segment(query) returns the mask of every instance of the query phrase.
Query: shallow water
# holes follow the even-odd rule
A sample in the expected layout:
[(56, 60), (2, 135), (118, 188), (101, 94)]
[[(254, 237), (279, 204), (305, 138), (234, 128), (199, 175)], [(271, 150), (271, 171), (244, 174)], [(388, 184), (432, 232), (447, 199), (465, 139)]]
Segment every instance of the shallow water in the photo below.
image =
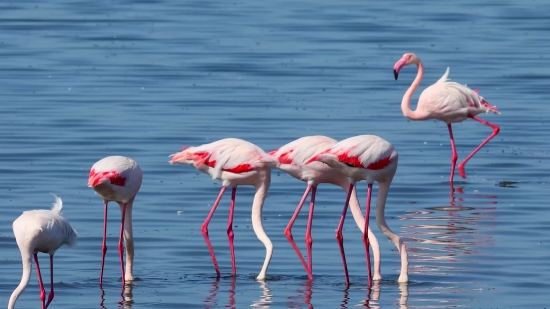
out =
[[(78, 247), (60, 250), (55, 256), (55, 298), (50, 308), (246, 308), (348, 308), (356, 306), (375, 308), (540, 308), (548, 306), (550, 237), (550, 218), (547, 214), (550, 144), (547, 138), (549, 64), (548, 40), (550, 4), (546, 1), (499, 1), (466, 1), (456, 5), (432, 1), (398, 1), (375, 3), (348, 1), (244, 1), (230, 2), (194, 1), (25, 1), (0, 4), (2, 33), (0, 40), (1, 73), (0, 170), (0, 259), (0, 308), (5, 306), (21, 275), (20, 257), (10, 224), (24, 210), (51, 207), (51, 191), (63, 198), (65, 215), (79, 234)], [(226, 232), (229, 193), (224, 198), (210, 226), (210, 236), (224, 277), (217, 281), (200, 229), (221, 184), (187, 166), (169, 166), (167, 157), (185, 145), (196, 145), (227, 137), (243, 138), (269, 151), (301, 136), (322, 134), (339, 139), (361, 134), (376, 134), (390, 141), (400, 153), (399, 166), (386, 207), (386, 221), (408, 246), (410, 284), (397, 285), (399, 258), (395, 247), (374, 227), (382, 249), (382, 282), (368, 290), (362, 238), (350, 215), (344, 228), (345, 246), (352, 285), (345, 290), (342, 266), (334, 234), (345, 197), (341, 189), (327, 184), (319, 186), (313, 228), (313, 255), (315, 280), (311, 284), (283, 232), (306, 185), (275, 170), (264, 212), (264, 226), (275, 247), (266, 283), (253, 280), (263, 261), (264, 249), (249, 226), (253, 188), (238, 188), (234, 226), (238, 277), (232, 279)], [(454, 189), (449, 186), (450, 148), (446, 125), (437, 121), (412, 122), (403, 118), (398, 104), (417, 71), (412, 67), (405, 68), (395, 82), (391, 67), (406, 51), (419, 54), (427, 70), (420, 91), (451, 67), (450, 78), (476, 89), (503, 114), (481, 116), (501, 126), (501, 132), (466, 165), (467, 180), (455, 175)], [(144, 170), (143, 184), (134, 206), (134, 226), (136, 253), (134, 274), (140, 278), (121, 295), (117, 247), (120, 213), (111, 205), (104, 291), (98, 287), (103, 213), (101, 200), (86, 185), (89, 168), (102, 157), (119, 154), (134, 158)], [(490, 133), (491, 129), (473, 121), (453, 125), (460, 161)], [(16, 307), (40, 307), (35, 273)], [(303, 251), (307, 213), (304, 208), (292, 232)], [(48, 282), (47, 256), (42, 254), (43, 275)], [(360, 200), (364, 206), (365, 184), (360, 183)]]

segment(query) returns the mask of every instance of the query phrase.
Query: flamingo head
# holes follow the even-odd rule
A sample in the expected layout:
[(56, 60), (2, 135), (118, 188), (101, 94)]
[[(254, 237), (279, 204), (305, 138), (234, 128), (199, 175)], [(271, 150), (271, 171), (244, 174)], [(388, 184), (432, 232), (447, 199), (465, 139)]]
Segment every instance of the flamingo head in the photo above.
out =
[(413, 53), (405, 53), (401, 59), (397, 61), (394, 65), (394, 76), (396, 80), (398, 79), (398, 75), (401, 69), (405, 66), (409, 65), (414, 64), (418, 65), (420, 63), (420, 59)]

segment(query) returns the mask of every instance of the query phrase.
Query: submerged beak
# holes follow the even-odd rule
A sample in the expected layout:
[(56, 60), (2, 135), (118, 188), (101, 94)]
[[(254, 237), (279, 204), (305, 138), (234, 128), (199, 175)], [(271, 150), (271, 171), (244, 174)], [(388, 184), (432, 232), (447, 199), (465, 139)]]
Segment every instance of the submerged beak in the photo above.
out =
[(407, 61), (407, 59), (405, 58), (401, 58), (400, 60), (395, 63), (393, 69), (395, 80), (399, 79), (398, 78), (399, 71), (404, 67)]

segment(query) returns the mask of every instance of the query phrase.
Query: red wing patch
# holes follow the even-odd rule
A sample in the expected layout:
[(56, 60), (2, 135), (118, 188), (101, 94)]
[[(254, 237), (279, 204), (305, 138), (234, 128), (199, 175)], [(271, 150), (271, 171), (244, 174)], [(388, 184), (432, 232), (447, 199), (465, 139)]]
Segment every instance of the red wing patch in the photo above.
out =
[(389, 165), (391, 160), (389, 156), (381, 159), (376, 162), (372, 163), (365, 167), (359, 160), (359, 156), (352, 157), (348, 157), (345, 153), (338, 156), (338, 160), (341, 162), (346, 164), (351, 167), (359, 168), (363, 168), (373, 170), (379, 170), (384, 168)]
[(390, 164), (391, 160), (389, 156), (385, 158), (383, 158), (374, 163), (369, 164), (366, 168), (372, 170), (379, 170), (384, 168)]
[(115, 171), (96, 172), (93, 168), (89, 174), (89, 185), (94, 186), (96, 186), (103, 182), (104, 180), (108, 179), (112, 185), (120, 186), (124, 186), (126, 178), (123, 177)]
[(255, 169), (249, 164), (242, 164), (232, 168), (227, 168), (221, 169), (224, 171), (238, 174), (252, 171)]
[[(209, 159), (210, 155), (210, 153), (204, 152), (202, 153), (195, 153), (194, 161), (198, 164), (202, 163), (212, 168), (215, 168), (216, 164), (216, 160), (211, 160)], [(222, 172), (223, 171), (239, 174), (255, 170), (254, 169), (250, 164), (246, 163), (230, 168), (222, 168)]]
[[(289, 151), (280, 155), (276, 157), (278, 161), (282, 164), (292, 164), (293, 162), (293, 160), (289, 158), (290, 154), (294, 151), (292, 150)], [(276, 156), (275, 155), (275, 153), (279, 150), (277, 149), (269, 152), (268, 151), (268, 155)]]

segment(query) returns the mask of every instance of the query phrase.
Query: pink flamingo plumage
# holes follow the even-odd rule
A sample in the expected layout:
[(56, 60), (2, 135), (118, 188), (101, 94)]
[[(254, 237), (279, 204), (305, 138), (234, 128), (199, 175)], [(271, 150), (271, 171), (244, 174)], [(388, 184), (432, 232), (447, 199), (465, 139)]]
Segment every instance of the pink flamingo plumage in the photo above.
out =
[[(401, 259), (401, 271), (397, 282), (408, 282), (408, 261), (405, 243), (388, 227), (384, 217), (384, 211), (389, 189), (398, 165), (398, 153), (389, 142), (377, 136), (371, 135), (362, 135), (348, 138), (337, 143), (325, 151), (311, 158), (306, 164), (316, 161), (320, 161), (335, 169), (342, 171), (350, 180), (350, 186), (336, 235), (340, 248), (345, 272), (346, 282), (349, 286), (349, 282), (346, 259), (343, 249), (343, 240), (342, 231), (349, 201), (355, 184), (363, 179), (367, 181), (367, 199), (366, 204), (365, 227), (363, 231), (363, 239), (367, 256), (367, 266), (370, 270), (370, 262), (368, 250), (369, 238), (367, 237), (372, 189), (372, 185), (376, 180), (379, 184), (378, 196), (376, 204), (376, 222), (381, 230), (396, 246), (400, 253)], [(373, 283), (369, 277), (369, 287)]]
[[(275, 157), (275, 167), (298, 179), (308, 183), (305, 192), (284, 232), (286, 237), (293, 247), (301, 261), (308, 275), (309, 279), (313, 279), (312, 270), (312, 241), (311, 232), (316, 190), (318, 185), (322, 183), (327, 183), (336, 185), (342, 187), (346, 193), (350, 186), (349, 179), (340, 170), (332, 168), (321, 162), (313, 162), (310, 164), (304, 164), (311, 158), (335, 145), (337, 141), (329, 137), (323, 136), (305, 136), (280, 147), (279, 149), (269, 152), (269, 155)], [(308, 221), (305, 239), (306, 242), (308, 261), (307, 265), (294, 241), (291, 230), (296, 219), (311, 190), (311, 197)], [(378, 241), (369, 227), (368, 232), (368, 236), (374, 255), (374, 280), (381, 280), (380, 269), (380, 253)], [(364, 220), (357, 197), (354, 190), (350, 200), (350, 208), (353, 216), (362, 233), (365, 226)]]
[[(17, 244), (21, 252), (23, 271), (21, 282), (13, 292), (9, 300), (8, 309), (13, 309), (18, 298), (22, 294), (29, 282), (31, 274), (32, 260), (32, 256), (34, 256), (40, 289), (40, 298), (42, 305), (42, 309), (46, 309), (54, 298), (53, 265), (53, 257), (55, 253), (61, 246), (66, 245), (70, 247), (75, 246), (77, 239), (76, 233), (67, 220), (62, 216), (61, 211), (63, 206), (61, 198), (54, 195), (55, 201), (51, 210), (38, 210), (26, 211), (13, 222), (13, 229)], [(50, 292), (47, 302), (45, 302), (45, 291), (40, 270), (37, 252), (48, 253), (50, 257)]]
[(170, 163), (191, 165), (215, 179), (222, 181), (222, 187), (219, 194), (212, 207), (210, 212), (202, 226), (201, 230), (211, 255), (218, 278), (220, 273), (213, 249), (208, 236), (208, 225), (227, 187), (232, 187), (232, 192), (227, 230), (230, 248), (232, 268), (232, 274), (236, 276), (236, 269), (234, 247), (233, 217), (236, 191), (238, 185), (253, 185), (256, 190), (252, 207), (252, 226), (258, 238), (266, 248), (266, 255), (263, 266), (257, 278), (259, 280), (264, 280), (272, 256), (273, 246), (270, 240), (263, 230), (262, 219), (262, 211), (271, 179), (271, 172), (270, 165), (260, 161), (266, 154), (261, 148), (249, 142), (234, 138), (227, 138), (218, 141), (194, 147), (184, 147), (183, 151), (171, 155)]
[(410, 108), (410, 102), (413, 94), (419, 86), (422, 80), (424, 71), (422, 63), (418, 57), (412, 53), (405, 53), (402, 58), (395, 63), (394, 68), (394, 75), (396, 80), (401, 69), (405, 66), (415, 64), (418, 68), (418, 72), (416, 77), (402, 99), (401, 108), (405, 117), (412, 120), (421, 120), (436, 119), (447, 123), (448, 129), (450, 136), (452, 151), (452, 166), (450, 178), (450, 182), (453, 183), (454, 171), (458, 157), (452, 132), (451, 123), (460, 122), (470, 118), (490, 127), (493, 129), (492, 134), (488, 137), (461, 162), (458, 166), (459, 172), (462, 178), (466, 178), (465, 165), (481, 148), (499, 133), (500, 129), (497, 125), (477, 117), (478, 114), (492, 112), (497, 114), (501, 114), (496, 107), (489, 104), (483, 97), (478, 94), (478, 90), (473, 90), (466, 86), (448, 80), (449, 67), (443, 76), (435, 83), (424, 90), (421, 94), (419, 98), (416, 110), (412, 111)]
[[(100, 160), (93, 165), (90, 171), (88, 181), (88, 187), (92, 187), (97, 194), (104, 200), (104, 223), (102, 249), (102, 258), (100, 276), (100, 286), (102, 283), (105, 257), (107, 250), (106, 241), (107, 219), (108, 203), (111, 201), (118, 203), (121, 209), (121, 223), (118, 247), (123, 287), (125, 282), (134, 280), (133, 271), (134, 249), (132, 222), (132, 209), (134, 200), (142, 184), (143, 173), (141, 169), (135, 161), (129, 158), (121, 156), (109, 156)], [(125, 271), (123, 255), (124, 249), (122, 242), (123, 237), (126, 247), (126, 271)]]

